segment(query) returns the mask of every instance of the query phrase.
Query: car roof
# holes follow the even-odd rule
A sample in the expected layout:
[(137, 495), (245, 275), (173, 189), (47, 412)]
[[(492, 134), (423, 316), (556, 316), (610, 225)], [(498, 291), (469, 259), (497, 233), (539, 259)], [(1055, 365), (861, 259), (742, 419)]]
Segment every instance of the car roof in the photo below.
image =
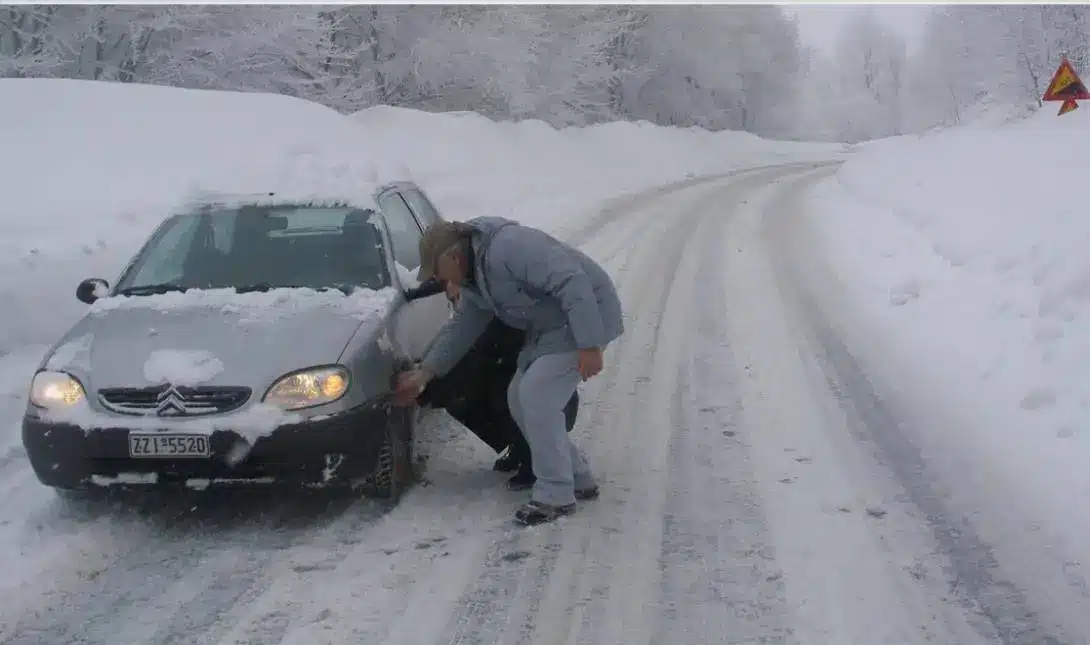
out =
[(376, 202), (378, 197), (390, 191), (398, 190), (421, 189), (414, 182), (402, 180), (381, 185), (364, 199), (360, 196), (309, 194), (302, 194), (291, 191), (286, 193), (277, 191), (236, 193), (220, 191), (202, 191), (191, 194), (182, 208), (175, 211), (180, 214), (203, 210), (211, 207), (228, 208), (247, 205), (275, 206), (280, 205), (303, 205), (315, 207), (347, 207), (380, 212)]

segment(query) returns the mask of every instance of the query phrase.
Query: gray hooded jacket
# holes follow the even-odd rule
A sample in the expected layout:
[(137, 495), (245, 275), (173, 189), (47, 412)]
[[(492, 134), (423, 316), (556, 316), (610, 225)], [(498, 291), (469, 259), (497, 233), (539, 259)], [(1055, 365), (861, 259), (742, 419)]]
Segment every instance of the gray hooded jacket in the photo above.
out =
[(586, 348), (603, 348), (623, 333), (622, 307), (615, 286), (605, 270), (585, 254), (539, 230), (501, 217), (482, 217), (466, 221), (474, 230), (471, 240), (475, 263), (475, 285), (463, 285), (456, 312), (440, 331), (423, 358), (421, 365), (435, 376), (445, 375), (468, 351), (494, 316), (507, 325), (527, 332), (526, 343), (518, 358), (519, 369), (524, 369), (541, 355), (571, 352)]

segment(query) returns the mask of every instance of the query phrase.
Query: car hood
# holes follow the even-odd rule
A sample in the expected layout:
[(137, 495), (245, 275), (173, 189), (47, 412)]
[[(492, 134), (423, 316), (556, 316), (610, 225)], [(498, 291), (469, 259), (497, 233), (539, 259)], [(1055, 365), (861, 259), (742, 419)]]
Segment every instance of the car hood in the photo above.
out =
[(89, 313), (70, 331), (45, 362), (45, 368), (65, 370), (77, 375), (93, 390), (110, 387), (144, 387), (168, 382), (177, 385), (222, 385), (247, 386), (260, 393), (283, 374), (303, 368), (336, 363), (352, 337), (361, 327), (378, 328), (385, 318), (394, 290), (358, 291), (351, 295), (307, 290), (287, 290), (241, 295), (231, 290), (218, 295), (211, 291), (127, 298), (109, 298), (96, 302)]

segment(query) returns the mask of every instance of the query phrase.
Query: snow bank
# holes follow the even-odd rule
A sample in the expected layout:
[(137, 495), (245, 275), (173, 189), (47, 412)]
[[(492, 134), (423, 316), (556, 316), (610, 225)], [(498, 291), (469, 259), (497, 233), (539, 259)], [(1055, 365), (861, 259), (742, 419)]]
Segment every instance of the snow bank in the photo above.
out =
[(433, 114), (381, 105), (358, 112), (351, 117), (364, 129), (366, 139), (388, 153), (439, 202), (447, 218), (465, 219), (481, 215), (500, 215), (559, 232), (567, 222), (584, 215), (602, 200), (691, 177), (781, 162), (826, 159), (844, 149), (840, 144), (818, 144), (768, 141), (743, 132), (710, 133), (696, 128), (667, 128), (644, 122), (619, 122), (593, 126), (556, 129), (542, 121), (496, 122), (474, 113)]
[[(1080, 143), (1090, 132), (1090, 107), (1058, 118), (1053, 104), (1027, 119), (993, 129), (962, 129), (865, 148), (811, 193), (812, 214), (823, 229), (835, 270), (875, 329), (883, 330), (891, 348), (885, 360), (913, 365), (927, 383), (918, 384), (955, 409), (964, 422), (951, 429), (947, 447), (957, 444), (964, 473), (987, 478), (996, 498), (1019, 497), (1042, 520), (1090, 545), (1090, 517), (1080, 512), (1090, 491), (1090, 326), (1090, 213), (1081, 203), (1090, 166), (1090, 149)], [(902, 381), (903, 391), (918, 386)]]

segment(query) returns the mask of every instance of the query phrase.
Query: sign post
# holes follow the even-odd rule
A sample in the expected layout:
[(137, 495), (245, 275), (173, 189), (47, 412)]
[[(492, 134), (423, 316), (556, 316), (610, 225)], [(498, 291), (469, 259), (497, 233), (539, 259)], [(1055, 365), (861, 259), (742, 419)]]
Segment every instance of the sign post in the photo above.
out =
[(1044, 101), (1063, 101), (1057, 116), (1061, 116), (1078, 108), (1077, 100), (1090, 100), (1090, 93), (1067, 58), (1063, 56), (1062, 60), (1053, 77), (1042, 99)]

